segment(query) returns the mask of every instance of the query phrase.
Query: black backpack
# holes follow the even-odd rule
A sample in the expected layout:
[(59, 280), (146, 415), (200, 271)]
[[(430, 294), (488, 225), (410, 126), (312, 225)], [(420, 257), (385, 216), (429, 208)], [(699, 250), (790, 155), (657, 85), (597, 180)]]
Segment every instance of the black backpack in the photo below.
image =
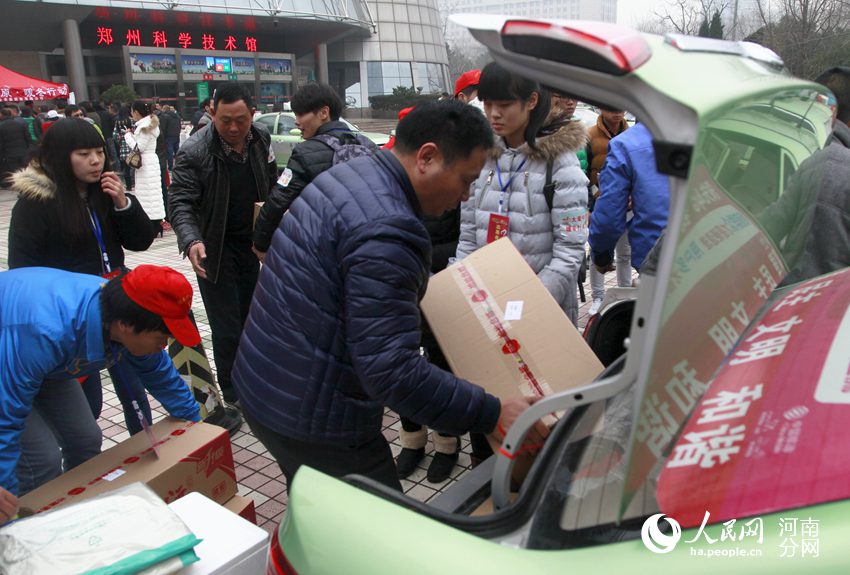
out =
[(313, 137), (330, 147), (334, 151), (332, 165), (347, 162), (354, 158), (364, 156), (370, 156), (377, 152), (377, 147), (370, 139), (359, 133), (347, 132), (338, 136), (330, 133), (320, 134)]
[(553, 181), (553, 164), (554, 160), (550, 158), (547, 162), (545, 183), (543, 189), (543, 191), (550, 213), (553, 207), (553, 202), (555, 190), (555, 184)]

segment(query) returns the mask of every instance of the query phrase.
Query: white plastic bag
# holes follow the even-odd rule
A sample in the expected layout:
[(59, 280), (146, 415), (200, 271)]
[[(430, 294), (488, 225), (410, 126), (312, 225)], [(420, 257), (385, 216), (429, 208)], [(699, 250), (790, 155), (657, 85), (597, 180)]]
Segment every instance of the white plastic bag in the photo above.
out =
[[(120, 575), (136, 573), (154, 567), (150, 572), (159, 574), (174, 572), (198, 559), (192, 550), (200, 541), (159, 497), (143, 483), (138, 482), (81, 502), (10, 523), (0, 529), (0, 575), (32, 575), (66, 573), (81, 573), (101, 575)], [(162, 570), (172, 558), (178, 559)]]

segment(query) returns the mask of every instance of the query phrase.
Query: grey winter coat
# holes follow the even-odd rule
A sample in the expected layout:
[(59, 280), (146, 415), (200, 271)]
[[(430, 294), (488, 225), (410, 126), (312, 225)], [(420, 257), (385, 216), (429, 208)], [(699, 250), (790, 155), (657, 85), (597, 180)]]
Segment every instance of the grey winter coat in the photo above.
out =
[[(525, 144), (515, 149), (507, 148), (503, 139), (499, 137), (479, 178), (473, 183), (469, 200), (462, 204), (460, 237), (456, 257), (461, 259), (487, 244), (490, 215), (499, 213), (501, 188), (505, 187), (502, 212), (510, 217), (508, 236), (573, 323), (577, 323), (577, 276), (584, 256), (587, 237), (587, 178), (580, 166), (576, 151), (586, 148), (587, 131), (581, 122), (567, 122), (553, 133), (536, 139), (536, 150)], [(555, 191), (550, 212), (543, 190), (546, 179), (547, 163), (552, 160), (552, 175)]]
[(787, 285), (850, 266), (850, 176), (850, 127), (836, 120), (829, 144), (806, 159), (790, 180), (783, 195), (757, 217), (768, 233), (782, 249), (783, 254), (792, 269), (781, 285)]

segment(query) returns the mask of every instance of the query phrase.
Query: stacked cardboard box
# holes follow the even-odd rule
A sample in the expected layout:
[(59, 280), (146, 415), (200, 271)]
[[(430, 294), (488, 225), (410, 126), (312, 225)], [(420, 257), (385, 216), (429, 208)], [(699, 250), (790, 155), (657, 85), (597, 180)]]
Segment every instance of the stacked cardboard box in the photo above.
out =
[[(38, 513), (72, 502), (80, 501), (137, 481), (143, 481), (168, 504), (191, 492), (198, 492), (224, 506), (236, 496), (237, 487), (231, 443), (227, 431), (217, 426), (167, 417), (152, 426), (158, 457), (147, 435), (141, 432), (22, 497), (20, 502), (23, 513)], [(238, 498), (232, 505), (232, 511), (256, 523), (252, 499)]]

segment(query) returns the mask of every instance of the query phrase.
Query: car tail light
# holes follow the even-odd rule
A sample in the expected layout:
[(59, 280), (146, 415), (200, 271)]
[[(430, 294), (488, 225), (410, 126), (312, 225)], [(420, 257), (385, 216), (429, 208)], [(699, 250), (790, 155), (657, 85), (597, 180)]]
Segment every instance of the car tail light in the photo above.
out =
[(285, 556), (278, 540), (276, 532), (272, 536), (267, 567), (267, 575), (298, 575), (296, 570), (294, 569)]
[[(651, 56), (651, 49), (645, 38), (639, 33), (628, 28), (609, 23), (585, 21), (577, 22), (555, 22), (524, 20), (509, 20), (504, 24), (501, 33), (505, 41), (505, 46), (514, 51), (546, 59), (578, 65), (617, 75), (622, 75), (632, 72), (645, 63)], [(570, 58), (564, 53), (565, 49), (573, 48), (584, 58)]]

